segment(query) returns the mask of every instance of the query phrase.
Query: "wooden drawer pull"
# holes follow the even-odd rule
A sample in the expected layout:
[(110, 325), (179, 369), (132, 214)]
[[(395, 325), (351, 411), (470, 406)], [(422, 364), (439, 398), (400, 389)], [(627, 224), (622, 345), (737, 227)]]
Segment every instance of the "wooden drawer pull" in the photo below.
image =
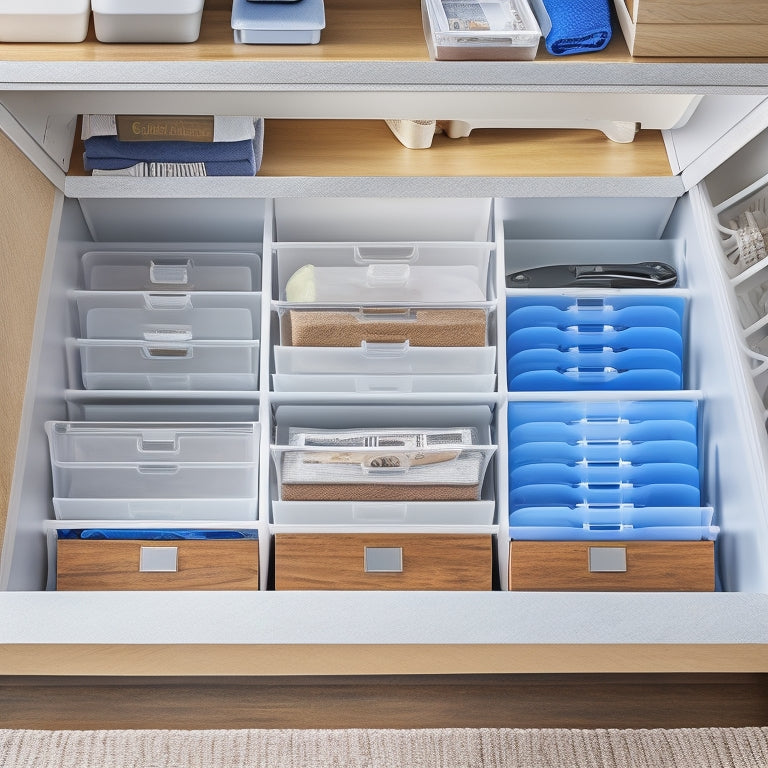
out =
[(366, 573), (402, 573), (403, 569), (402, 547), (370, 547), (366, 546), (364, 549), (364, 569)]
[(626, 548), (622, 547), (589, 547), (588, 551), (589, 569), (590, 573), (621, 572), (627, 572)]
[(140, 554), (139, 571), (151, 573), (158, 572), (178, 572), (178, 547), (172, 547), (164, 546), (160, 547), (142, 546), (140, 549)]

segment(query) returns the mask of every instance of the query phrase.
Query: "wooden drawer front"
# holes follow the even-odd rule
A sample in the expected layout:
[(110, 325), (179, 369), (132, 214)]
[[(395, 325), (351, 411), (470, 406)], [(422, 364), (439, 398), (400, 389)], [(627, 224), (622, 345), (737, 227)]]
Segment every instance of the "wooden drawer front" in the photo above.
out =
[[(333, 590), (490, 590), (492, 574), (492, 543), (490, 535), (354, 534), (276, 534), (275, 539), (275, 588), (279, 590), (306, 590), (310, 589)], [(369, 567), (366, 571), (366, 557)]]
[[(66, 539), (58, 541), (57, 558), (57, 590), (231, 590), (258, 589), (259, 543), (257, 539), (239, 540), (191, 540), (161, 541), (91, 540)], [(175, 559), (177, 571), (150, 570), (167, 567)], [(159, 553), (158, 548), (175, 549), (175, 558), (173, 552)], [(145, 570), (139, 570), (143, 559), (144, 564)]]
[(712, 541), (672, 542), (549, 542), (511, 541), (510, 546), (509, 581), (511, 590), (542, 591), (712, 591), (714, 587), (714, 545)]

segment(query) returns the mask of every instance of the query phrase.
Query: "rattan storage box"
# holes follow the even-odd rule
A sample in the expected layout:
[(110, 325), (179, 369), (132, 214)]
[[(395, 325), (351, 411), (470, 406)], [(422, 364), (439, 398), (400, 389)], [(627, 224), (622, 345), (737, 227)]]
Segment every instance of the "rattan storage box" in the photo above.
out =
[(748, 0), (735, 0), (725, 3), (714, 0), (680, 0), (673, 2), (666, 0), (614, 0), (619, 22), (630, 52), (633, 56), (664, 57), (768, 57), (768, 21), (765, 4)]

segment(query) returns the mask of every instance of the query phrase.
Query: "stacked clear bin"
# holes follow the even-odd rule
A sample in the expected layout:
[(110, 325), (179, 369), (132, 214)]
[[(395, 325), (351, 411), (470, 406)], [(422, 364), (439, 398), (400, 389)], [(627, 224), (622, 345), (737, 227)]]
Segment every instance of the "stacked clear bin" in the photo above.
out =
[(495, 348), (488, 344), (493, 305), (489, 274), (493, 243), (281, 243), (276, 245), (276, 309), (279, 320), (279, 342), (274, 348), (273, 389), (277, 392), (334, 392), (376, 394), (459, 392), (494, 392), (495, 383)]
[(260, 309), (258, 258), (253, 254), (114, 252), (93, 252), (83, 254), (83, 270), (86, 291), (72, 291), (72, 302), (76, 310), (79, 337), (68, 341), (70, 386), (91, 389), (154, 390), (254, 390), (258, 388)]
[[(272, 414), (271, 528), (275, 541), (275, 585), (280, 590), (284, 573), (297, 567), (283, 542), (298, 536), (322, 536), (331, 551), (343, 537), (362, 537), (366, 547), (379, 547), (383, 536), (406, 536), (402, 581), (392, 576), (391, 587), (371, 576), (371, 588), (441, 588), (408, 585), (408, 547), (420, 548), (427, 539), (458, 537), (452, 561), (462, 561), (461, 537), (487, 537), (486, 558), (477, 566), (492, 584), (492, 537), (497, 531), (495, 480), (496, 333), (495, 244), (490, 238), (490, 200), (472, 201), (435, 201), (429, 213), (414, 214), (408, 201), (395, 201), (386, 206), (357, 201), (325, 211), (321, 204), (298, 210), (288, 203), (276, 205), (275, 239), (272, 248), (271, 410)], [(366, 575), (354, 584), (325, 580), (323, 588), (359, 588)], [(425, 566), (437, 571), (454, 567), (445, 561)]]
[(272, 498), (273, 520), (277, 526), (319, 526), (330, 532), (339, 526), (405, 526), (410, 530), (433, 526), (492, 526), (494, 518), (493, 472), (488, 469), (496, 448), (491, 439), (492, 408), (484, 405), (420, 406), (366, 405), (327, 405), (322, 408), (304, 405), (279, 405), (275, 413), (276, 429), (272, 455), (276, 472)]
[[(660, 241), (539, 241), (506, 242), (507, 272), (511, 274), (541, 266), (571, 265), (570, 276), (591, 273), (594, 281), (582, 289), (574, 276), (572, 284), (558, 288), (516, 288), (514, 279), (508, 281), (507, 296), (508, 490), (510, 539), (528, 541), (642, 541), (715, 540), (719, 529), (713, 524), (714, 510), (700, 497), (698, 411), (707, 406), (693, 394), (686, 400), (686, 311), (688, 298), (683, 261), (678, 260), (671, 244)], [(618, 263), (631, 272), (633, 264), (657, 262), (676, 270), (678, 281), (673, 287), (643, 288), (639, 278), (637, 287), (599, 287), (602, 263), (608, 285), (609, 265)]]
[(79, 286), (68, 292), (71, 336), (66, 340), (69, 420), (46, 423), (53, 477), (55, 523), (49, 526), (50, 567), (49, 587), (55, 587), (55, 546), (57, 538), (144, 540), (223, 538), (257, 538), (260, 432), (258, 399), (261, 319), (261, 266), (258, 254), (244, 251), (192, 250), (188, 246), (108, 244), (97, 250), (84, 250), (80, 257)]

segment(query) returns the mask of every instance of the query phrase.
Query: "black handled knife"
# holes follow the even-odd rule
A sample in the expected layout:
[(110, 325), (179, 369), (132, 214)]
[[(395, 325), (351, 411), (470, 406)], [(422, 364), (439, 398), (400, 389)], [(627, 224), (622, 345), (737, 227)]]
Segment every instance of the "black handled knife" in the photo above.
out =
[(631, 288), (663, 288), (672, 287), (677, 284), (677, 274), (674, 268), (662, 262), (642, 262), (624, 264), (556, 265), (537, 267), (521, 271), (506, 273), (506, 286), (510, 288), (553, 288), (576, 287)]

